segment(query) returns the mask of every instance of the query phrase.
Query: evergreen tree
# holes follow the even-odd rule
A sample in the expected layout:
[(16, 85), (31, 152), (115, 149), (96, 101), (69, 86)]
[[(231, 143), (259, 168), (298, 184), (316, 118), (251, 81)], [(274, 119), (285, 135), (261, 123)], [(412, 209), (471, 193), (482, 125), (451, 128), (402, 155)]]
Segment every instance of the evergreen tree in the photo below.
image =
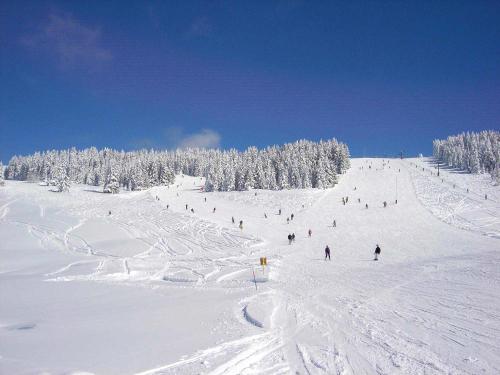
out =
[(168, 186), (174, 183), (175, 178), (174, 174), (170, 168), (168, 167), (163, 167), (162, 166), (160, 176), (161, 174), (160, 181), (161, 185)]
[(321, 189), (328, 187), (328, 183), (326, 171), (326, 166), (325, 159), (324, 155), (320, 154), (319, 153), (318, 157), (314, 175), (313, 187)]
[(57, 189), (57, 191), (62, 192), (69, 191), (71, 183), (70, 180), (67, 170), (68, 169), (62, 166), (59, 166), (56, 170), (55, 181), (55, 185)]
[(106, 193), (116, 194), (119, 193), (120, 185), (118, 179), (114, 173), (111, 173), (109, 180), (104, 187), (103, 192)]

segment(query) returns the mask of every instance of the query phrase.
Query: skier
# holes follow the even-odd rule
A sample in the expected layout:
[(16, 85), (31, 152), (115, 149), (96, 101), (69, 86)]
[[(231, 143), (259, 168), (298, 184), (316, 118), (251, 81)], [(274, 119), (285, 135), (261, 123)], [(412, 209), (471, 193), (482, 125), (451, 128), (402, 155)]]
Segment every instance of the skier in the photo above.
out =
[(188, 204), (186, 204), (185, 207), (186, 210), (188, 210)]
[(205, 203), (207, 200), (207, 198), (205, 196), (204, 199)]
[(113, 214), (111, 212), (111, 211), (109, 211), (109, 215)]
[(169, 208), (169, 204), (167, 204), (167, 211)]
[(348, 202), (348, 197), (347, 195), (345, 202), (346, 201), (347, 204)]
[(360, 203), (360, 198), (358, 198), (358, 203)]
[(214, 206), (213, 213), (217, 212), (216, 211), (216, 208)]
[(292, 237), (290, 233), (287, 238), (288, 238), (289, 244), (290, 246), (292, 242)]
[(388, 207), (387, 206), (387, 202), (385, 200), (383, 203), (384, 208)]
[(368, 204), (365, 204), (366, 209), (368, 209)]
[(293, 242), (295, 242), (295, 235), (293, 232), (291, 236)]
[(279, 215), (281, 215), (281, 209), (280, 207), (278, 214)]
[(328, 244), (325, 249), (325, 262), (327, 258), (330, 260), (331, 260), (330, 255), (330, 248), (328, 246)]
[(242, 231), (243, 229), (243, 222), (244, 221), (240, 220), (239, 227)]
[(267, 215), (268, 214), (264, 213), (264, 216), (267, 220)]
[(485, 196), (485, 200), (489, 199), (488, 198), (486, 193)]
[(345, 197), (342, 198), (343, 205), (345, 205), (346, 204), (345, 199)]
[(191, 208), (191, 212), (194, 213), (194, 210), (195, 209)]
[(378, 261), (378, 257), (381, 252), (381, 250), (378, 244), (377, 245), (374, 253), (375, 255), (375, 256), (374, 260), (377, 261)]
[(334, 218), (333, 223), (333, 227), (336, 227), (336, 221)]
[(289, 224), (290, 220), (287, 216), (287, 224)]
[(232, 224), (236, 223), (235, 222), (235, 220), (233, 216), (232, 218)]
[(292, 222), (293, 221), (294, 215), (292, 212), (291, 217)]
[(308, 236), (311, 237), (312, 235), (312, 231), (310, 228), (308, 231)]

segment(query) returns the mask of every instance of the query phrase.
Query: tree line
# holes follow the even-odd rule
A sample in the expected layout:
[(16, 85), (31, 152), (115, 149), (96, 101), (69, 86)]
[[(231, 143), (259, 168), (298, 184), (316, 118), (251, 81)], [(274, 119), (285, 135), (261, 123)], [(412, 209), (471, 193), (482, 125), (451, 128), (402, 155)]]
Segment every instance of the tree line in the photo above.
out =
[(489, 173), (495, 181), (499, 181), (500, 177), (500, 132), (496, 131), (482, 131), (477, 133), (473, 132), (462, 133), (454, 136), (450, 136), (446, 139), (442, 140), (437, 139), (433, 141), (433, 156), (437, 159), (452, 167), (467, 171), (470, 173)]
[(104, 186), (106, 191), (116, 192), (116, 185), (131, 190), (138, 190), (161, 185), (173, 184), (175, 174), (205, 177), (205, 191), (223, 191), (257, 189), (325, 188), (334, 186), (337, 182), (338, 175), (345, 172), (350, 166), (348, 146), (334, 139), (326, 141), (315, 142), (303, 140), (278, 146), (272, 146), (262, 149), (251, 147), (244, 151), (195, 148), (159, 151), (160, 150), (119, 151), (108, 148), (99, 150), (95, 147), (79, 150), (75, 148), (37, 152), (31, 155), (12, 157), (4, 173), (5, 178), (26, 181), (44, 181), (60, 186), (60, 190), (67, 190), (69, 182), (98, 186)]

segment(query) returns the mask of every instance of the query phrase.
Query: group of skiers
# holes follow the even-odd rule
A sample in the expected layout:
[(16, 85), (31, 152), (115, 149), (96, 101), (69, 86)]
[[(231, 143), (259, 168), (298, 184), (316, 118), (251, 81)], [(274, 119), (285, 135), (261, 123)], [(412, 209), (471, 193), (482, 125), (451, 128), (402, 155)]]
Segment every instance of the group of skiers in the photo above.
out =
[[(343, 205), (346, 205), (348, 202), (349, 197), (347, 195), (346, 197), (342, 197), (342, 201)], [(388, 204), (387, 201), (384, 201), (383, 203), (383, 207), (386, 208)], [(369, 208), (368, 203), (365, 203), (365, 208), (367, 209)], [(361, 203), (361, 199), (359, 197), (358, 199), (358, 203)], [(395, 201), (396, 205), (398, 202), (396, 199)], [(354, 189), (356, 190), (356, 186)], [(335, 227), (335, 223), (333, 226)], [(485, 199), (487, 199), (486, 196)]]
[[(330, 248), (327, 244), (324, 250), (325, 254), (325, 260), (331, 260), (331, 252)], [(374, 260), (377, 261), (381, 252), (380, 246), (377, 243), (374, 253)], [(295, 233), (291, 233), (287, 235), (289, 246), (295, 241)], [(349, 196), (342, 197), (342, 201), (345, 206), (348, 202), (349, 198)], [(287, 219), (288, 225), (294, 218), (293, 212)], [(243, 227), (243, 220), (239, 220), (239, 227), (242, 231)], [(312, 237), (312, 231), (310, 228), (307, 233), (308, 233), (308, 237)], [(336, 228), (336, 221), (334, 218), (333, 222), (332, 227)], [(235, 220), (234, 215), (231, 219), (232, 223), (235, 224)], [(387, 203), (388, 202), (384, 201), (382, 206), (387, 207)], [(278, 211), (278, 215), (282, 214), (281, 207)], [(185, 204), (185, 209), (188, 210), (189, 208), (188, 204)], [(212, 212), (215, 213), (216, 211), (216, 207), (214, 207)], [(264, 218), (268, 219), (267, 218), (267, 213), (264, 213)], [(194, 209), (192, 208), (189, 210), (194, 214)], [(156, 200), (160, 200), (158, 196), (156, 196)], [(368, 204), (366, 202), (365, 207), (368, 208)], [(205, 203), (207, 201), (206, 196), (204, 199)], [(358, 203), (360, 203), (360, 198), (358, 198)], [(353, 190), (357, 190), (356, 186)], [(111, 210), (108, 214), (111, 215)], [(168, 210), (169, 205), (167, 205)], [(487, 196), (484, 197), (487, 199)]]
[[(242, 231), (243, 227), (243, 220), (240, 220), (239, 223), (239, 227)], [(234, 215), (231, 219), (232, 223), (232, 224), (236, 224), (235, 223)], [(214, 207), (214, 211), (215, 213), (215, 209)]]

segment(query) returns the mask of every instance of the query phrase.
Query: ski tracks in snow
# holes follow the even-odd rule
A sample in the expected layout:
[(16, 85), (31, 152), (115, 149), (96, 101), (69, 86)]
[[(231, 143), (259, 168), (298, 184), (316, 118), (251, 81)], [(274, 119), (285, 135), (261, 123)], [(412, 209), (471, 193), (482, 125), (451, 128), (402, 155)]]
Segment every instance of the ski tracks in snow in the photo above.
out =
[[(444, 180), (445, 177), (439, 177), (435, 174), (430, 174), (430, 167), (422, 162), (413, 160), (416, 164), (409, 165), (410, 162), (406, 161), (402, 163), (410, 174), (412, 183), (415, 193), (422, 205), (438, 218), (443, 221), (458, 228), (480, 233), (487, 236), (500, 239), (500, 205), (494, 198), (486, 199), (473, 191), (468, 192), (466, 188), (460, 187), (453, 183)], [(416, 166), (419, 168), (412, 168)]]
[[(341, 197), (353, 191), (353, 182), (371, 184), (378, 170), (357, 172), (361, 160), (335, 189), (299, 195), (285, 192), (282, 202), (276, 192), (243, 193), (213, 194), (220, 199), (226, 198), (236, 204), (257, 201), (256, 205), (269, 205), (274, 210), (289, 203), (297, 216), (289, 227), (282, 222), (286, 216), (271, 215), (261, 228), (275, 226), (277, 234), (267, 231), (268, 237), (246, 229), (242, 231), (183, 211), (165, 210), (163, 205), (142, 194), (130, 199), (116, 200), (112, 215), (99, 217), (110, 228), (118, 228), (128, 237), (115, 245), (117, 249), (128, 241), (141, 244), (140, 249), (129, 255), (107, 250), (79, 233), (98, 210), (91, 201), (87, 211), (79, 212), (80, 221), (64, 231), (47, 226), (23, 223), (47, 248), (56, 243), (62, 251), (85, 257), (47, 274), (54, 281), (88, 280), (168, 290), (172, 288), (191, 288), (211, 290), (235, 295), (232, 311), (235, 323), (229, 327), (241, 336), (189, 354), (173, 362), (141, 372), (136, 375), (195, 373), (219, 375), (254, 374), (423, 374), (500, 373), (495, 356), (499, 349), (500, 317), (496, 309), (494, 291), (500, 289), (500, 281), (494, 268), (500, 260), (495, 252), (491, 252), (490, 261), (465, 254), (436, 259), (430, 257), (409, 261), (403, 257), (399, 264), (343, 259), (337, 260), (335, 252), (331, 264), (311, 255), (333, 239), (338, 240), (342, 219), (338, 228), (314, 234), (311, 240), (298, 234), (298, 241), (292, 247), (282, 242), (285, 232), (299, 228), (303, 235), (312, 223), (323, 228), (343, 209), (363, 224), (374, 209), (370, 202), (370, 211), (342, 206)], [(436, 215), (450, 223), (477, 203), (465, 196), (435, 190), (426, 177), (422, 181), (426, 194), (437, 200), (432, 204), (443, 208)], [(468, 227), (493, 232), (494, 224), (484, 218), (467, 216)], [(382, 177), (372, 192), (364, 192), (358, 184), (358, 191), (374, 201), (386, 183)], [(408, 187), (419, 175), (411, 171), (400, 176)], [(259, 253), (268, 256), (269, 267), (262, 269), (257, 265)], [(8, 205), (0, 206), (0, 217), (5, 221)], [(420, 182), (416, 182), (416, 195), (421, 199)], [(304, 198), (305, 205), (293, 200), (298, 196)], [(51, 215), (51, 211), (44, 211), (44, 219)]]

